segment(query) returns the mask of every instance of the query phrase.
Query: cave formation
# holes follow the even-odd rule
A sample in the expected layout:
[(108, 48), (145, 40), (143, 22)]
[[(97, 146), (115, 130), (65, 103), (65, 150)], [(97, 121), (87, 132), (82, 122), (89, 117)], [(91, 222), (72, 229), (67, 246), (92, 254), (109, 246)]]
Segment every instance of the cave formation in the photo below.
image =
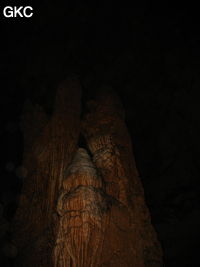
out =
[(30, 105), (25, 109), (22, 121), (24, 137), (24, 146), (23, 167), (27, 172), (27, 178), (24, 180), (19, 202), (12, 228), (12, 234), (13, 242), (18, 252), (15, 262), (16, 266), (52, 266), (87, 267), (92, 266), (163, 267), (163, 259), (162, 250), (155, 231), (151, 223), (151, 217), (145, 202), (144, 192), (135, 163), (132, 148), (132, 143), (125, 122), (125, 114), (120, 100), (113, 90), (105, 86), (99, 89), (93, 99), (87, 100), (86, 107), (82, 115), (81, 98), (81, 85), (77, 77), (67, 79), (58, 86), (52, 115), (48, 115), (40, 105)]

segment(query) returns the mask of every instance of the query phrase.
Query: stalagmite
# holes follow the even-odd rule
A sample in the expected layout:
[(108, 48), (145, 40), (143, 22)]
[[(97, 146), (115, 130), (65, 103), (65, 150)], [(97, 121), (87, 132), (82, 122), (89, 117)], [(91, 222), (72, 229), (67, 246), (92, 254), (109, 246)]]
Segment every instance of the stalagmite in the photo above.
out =
[[(59, 198), (57, 206), (58, 212), (61, 216), (60, 223), (60, 231), (58, 237), (56, 251), (58, 261), (56, 266), (80, 266), (80, 267), (87, 266), (99, 266), (99, 252), (102, 250), (103, 238), (105, 230), (107, 217), (105, 215), (108, 209), (107, 200), (105, 196), (105, 192), (103, 191), (102, 182), (96, 171), (95, 167), (85, 149), (79, 148), (71, 165), (69, 166), (67, 175), (63, 182), (63, 189)], [(70, 265), (70, 257), (73, 264)]]
[(41, 107), (28, 105), (25, 111), (22, 124), (24, 135), (24, 156), (23, 165), (27, 172), (24, 182), (18, 207), (12, 229), (13, 235), (13, 241), (18, 250), (18, 256), (16, 262), (16, 266), (24, 267), (39, 266), (54, 266), (55, 259), (53, 252), (57, 236), (59, 220), (59, 215), (57, 214), (56, 205), (61, 187), (64, 174), (66, 168), (70, 163), (74, 155), (77, 148), (80, 124), (80, 103), (81, 93), (79, 81), (75, 78), (64, 81), (58, 88), (52, 116), (49, 118)]
[(108, 88), (101, 88), (100, 92), (96, 99), (89, 103), (90, 111), (86, 116), (83, 122), (83, 130), (90, 150), (93, 156), (94, 163), (105, 184), (105, 193), (113, 198), (112, 204), (110, 208), (110, 219), (105, 232), (103, 247), (101, 254), (101, 262), (100, 266), (125, 266), (142, 267), (147, 266), (155, 267), (162, 266), (162, 251), (155, 232), (151, 224), (150, 215), (147, 207), (145, 203), (143, 188), (138, 175), (132, 151), (132, 147), (131, 140), (124, 121), (124, 112), (118, 97)]
[[(132, 150), (132, 143), (125, 124), (123, 108), (117, 96), (107, 88), (101, 90), (94, 100), (89, 103), (90, 111), (84, 115), (82, 123), (80, 121), (80, 85), (77, 79), (69, 79), (59, 87), (56, 98), (54, 112), (49, 119), (40, 107), (29, 108), (24, 117), (25, 148), (23, 166), (26, 172), (18, 209), (12, 226), (13, 239), (12, 244), (16, 247), (17, 255), (16, 266), (25, 267), (39, 266), (46, 267), (162, 267), (162, 251), (155, 232), (151, 224), (150, 215), (145, 202), (143, 188), (136, 168)], [(84, 148), (78, 147), (80, 132), (85, 136), (86, 144)]]

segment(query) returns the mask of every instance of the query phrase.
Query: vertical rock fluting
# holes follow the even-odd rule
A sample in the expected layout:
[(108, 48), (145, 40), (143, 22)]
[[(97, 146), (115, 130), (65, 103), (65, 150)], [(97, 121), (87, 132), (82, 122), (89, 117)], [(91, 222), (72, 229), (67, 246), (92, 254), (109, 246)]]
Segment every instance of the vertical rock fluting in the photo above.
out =
[(29, 106), (23, 117), (24, 144), (25, 149), (24, 154), (23, 166), (27, 171), (27, 176), (24, 181), (19, 204), (13, 225), (13, 241), (18, 250), (18, 255), (16, 261), (16, 266), (49, 266), (54, 266), (55, 260), (53, 250), (57, 237), (59, 218), (57, 214), (56, 205), (64, 174), (66, 168), (70, 163), (77, 148), (80, 125), (80, 101), (81, 95), (79, 82), (75, 79), (69, 79), (58, 88), (52, 117), (48, 119), (43, 109)]
[(105, 229), (108, 219), (107, 212), (109, 208), (107, 199), (103, 188), (103, 184), (101, 178), (97, 173), (95, 168), (86, 150), (82, 148), (79, 148), (71, 165), (68, 167), (65, 179), (63, 181), (63, 188), (60, 194), (57, 205), (57, 210), (60, 216), (60, 225), (58, 237), (56, 244), (55, 252), (57, 256), (57, 262), (55, 266), (63, 267), (65, 266), (76, 267), (94, 267), (99, 266), (99, 254), (102, 250), (103, 239), (105, 234)]
[(23, 167), (27, 173), (27, 177), (24, 182), (19, 205), (13, 225), (13, 241), (18, 250), (18, 256), (16, 262), (16, 266), (67, 267), (149, 267), (162, 267), (162, 252), (154, 230), (151, 224), (149, 212), (145, 204), (143, 189), (139, 179), (132, 151), (131, 140), (124, 122), (124, 116), (123, 109), (117, 96), (108, 90), (99, 93), (94, 101), (90, 101), (90, 111), (82, 121), (82, 131), (86, 139), (87, 145), (90, 152), (83, 148), (78, 148), (78, 139), (80, 132), (80, 85), (78, 81), (71, 79), (62, 84), (57, 92), (54, 111), (50, 120), (40, 108), (29, 108), (24, 117), (25, 146)]
[(151, 224), (150, 216), (145, 202), (143, 189), (138, 174), (133, 156), (131, 140), (124, 122), (124, 116), (122, 107), (117, 96), (107, 89), (100, 92), (96, 99), (89, 103), (90, 111), (86, 116), (83, 122), (83, 131), (87, 141), (90, 150), (93, 156), (93, 160), (98, 172), (101, 176), (105, 186), (106, 199), (112, 198), (110, 207), (107, 213), (108, 218), (105, 232), (101, 237), (103, 240), (102, 250), (97, 254), (100, 259), (99, 266), (110, 266), (157, 267), (162, 267), (162, 251), (155, 232)]

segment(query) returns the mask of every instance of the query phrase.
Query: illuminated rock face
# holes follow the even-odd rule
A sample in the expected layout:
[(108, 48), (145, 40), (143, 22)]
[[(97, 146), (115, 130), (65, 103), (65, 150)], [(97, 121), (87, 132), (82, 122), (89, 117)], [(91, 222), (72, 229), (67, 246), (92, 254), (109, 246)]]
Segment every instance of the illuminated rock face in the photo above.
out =
[[(68, 98), (59, 97), (57, 102), (51, 123), (47, 123), (40, 139), (34, 143), (38, 174), (25, 181), (23, 193), (16, 217), (14, 231), (14, 239), (19, 251), (17, 262), (19, 266), (94, 267), (102, 266), (131, 267), (162, 267), (162, 252), (150, 220), (150, 216), (145, 203), (143, 189), (139, 179), (132, 151), (132, 144), (124, 120), (123, 109), (118, 98), (109, 90), (100, 93), (90, 105), (90, 112), (86, 114), (82, 122), (79, 121), (78, 110), (80, 101), (79, 97), (73, 98), (73, 102), (69, 102), (70, 94), (74, 95), (74, 85), (77, 90), (76, 94), (79, 95), (78, 83), (67, 83)], [(77, 147), (80, 130), (85, 137), (87, 144), (87, 149)], [(33, 163), (26, 154), (26, 160), (31, 167)], [(34, 184), (38, 184), (34, 188), (36, 195), (31, 191)], [(25, 245), (29, 242), (31, 246), (24, 250)], [(42, 142), (46, 144), (42, 150)], [(73, 118), (74, 110), (77, 115)], [(64, 89), (61, 95), (66, 94)], [(45, 173), (45, 178), (40, 173)], [(33, 234), (30, 229), (34, 229)], [(64, 119), (68, 116), (69, 120)]]
[(105, 232), (108, 208), (106, 196), (103, 190), (101, 178), (98, 176), (94, 166), (86, 150), (79, 148), (72, 163), (69, 168), (68, 174), (63, 181), (63, 190), (59, 198), (57, 206), (58, 212), (61, 216), (60, 221), (60, 225), (56, 250), (56, 260), (57, 258), (56, 266), (70, 266), (70, 257), (73, 264), (72, 266), (98, 266), (99, 260), (99, 255), (102, 251), (103, 239)]

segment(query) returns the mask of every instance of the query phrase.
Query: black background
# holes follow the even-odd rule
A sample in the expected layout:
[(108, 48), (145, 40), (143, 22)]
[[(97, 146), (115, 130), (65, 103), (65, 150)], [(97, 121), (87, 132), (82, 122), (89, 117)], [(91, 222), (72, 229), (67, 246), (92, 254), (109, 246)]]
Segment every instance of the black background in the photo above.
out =
[[(126, 120), (133, 142), (133, 148), (137, 165), (145, 191), (146, 200), (152, 216), (152, 221), (156, 229), (165, 254), (165, 265), (171, 267), (199, 266), (199, 228), (200, 222), (199, 203), (200, 199), (199, 192), (199, 162), (200, 133), (199, 120), (199, 96), (200, 78), (199, 57), (200, 53), (199, 44), (199, 30), (198, 11), (197, 7), (160, 4), (151, 5), (140, 1), (128, 7), (125, 3), (114, 4), (106, 2), (92, 3), (77, 1), (70, 2), (64, 1), (56, 2), (44, 1), (37, 5), (32, 5), (34, 9), (34, 14), (32, 18), (4, 18), (2, 12), (4, 5), (24, 5), (19, 1), (8, 2), (0, 6), (1, 46), (0, 54), (1, 74), (1, 129), (2, 155), (1, 166), (0, 206), (1, 220), (0, 233), (2, 266), (11, 266), (12, 260), (5, 256), (5, 243), (9, 241), (9, 223), (12, 219), (16, 208), (21, 186), (21, 180), (18, 170), (22, 162), (23, 144), (23, 137), (20, 128), (20, 121), (24, 104), (27, 99), (45, 106), (46, 110), (50, 110), (53, 97), (52, 92), (58, 82), (72, 73), (77, 73), (80, 77), (83, 88), (83, 97), (87, 98), (91, 92), (95, 92), (96, 88), (103, 84), (112, 86), (121, 97), (126, 113)], [(31, 5), (27, 1), (25, 5)]]

